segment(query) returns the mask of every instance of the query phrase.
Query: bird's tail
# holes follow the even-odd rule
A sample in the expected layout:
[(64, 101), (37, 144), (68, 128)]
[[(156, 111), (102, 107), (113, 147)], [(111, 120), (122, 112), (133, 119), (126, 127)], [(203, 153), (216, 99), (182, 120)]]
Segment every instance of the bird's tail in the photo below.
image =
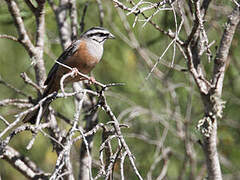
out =
[[(40, 107), (35, 110), (30, 112), (24, 117), (23, 122), (26, 123), (28, 122), (32, 124), (35, 124), (36, 121), (39, 113)], [(42, 96), (40, 97), (42, 98), (39, 98), (38, 102), (42, 99), (49, 95), (50, 94), (54, 92), (57, 92), (57, 87), (52, 83), (50, 83), (45, 90)], [(48, 100), (48, 99), (44, 101), (42, 105), (42, 111), (40, 115), (40, 120), (41, 120), (43, 116), (48, 109), (49, 106), (51, 102), (51, 100)]]
[(44, 102), (42, 105), (42, 111), (40, 115), (39, 112), (40, 114), (39, 110), (40, 112), (40, 107), (30, 112), (24, 117), (23, 122), (26, 123), (28, 122), (32, 124), (35, 124), (36, 121), (39, 113), (40, 117), (40, 121), (41, 119), (47, 110), (49, 106), (50, 102)]

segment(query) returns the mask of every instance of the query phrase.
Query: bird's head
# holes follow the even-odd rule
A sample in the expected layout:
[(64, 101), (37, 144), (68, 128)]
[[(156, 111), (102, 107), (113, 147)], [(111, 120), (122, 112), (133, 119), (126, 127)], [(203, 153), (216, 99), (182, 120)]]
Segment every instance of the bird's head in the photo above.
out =
[(84, 33), (83, 32), (82, 37), (91, 39), (92, 40), (100, 44), (102, 44), (106, 41), (105, 40), (109, 39), (113, 39), (116, 37), (108, 31), (108, 30), (101, 27), (93, 27), (91, 28)]

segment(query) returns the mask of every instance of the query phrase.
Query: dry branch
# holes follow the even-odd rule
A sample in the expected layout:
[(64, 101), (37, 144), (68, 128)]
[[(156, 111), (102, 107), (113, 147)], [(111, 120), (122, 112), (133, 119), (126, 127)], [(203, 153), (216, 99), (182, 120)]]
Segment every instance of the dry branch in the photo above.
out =
[(33, 162), (28, 159), (30, 158), (25, 157), (18, 152), (14, 149), (9, 146), (5, 146), (3, 154), (0, 154), (0, 157), (7, 161), (20, 172), (27, 178), (32, 179), (48, 179), (48, 178), (50, 174), (43, 171)]

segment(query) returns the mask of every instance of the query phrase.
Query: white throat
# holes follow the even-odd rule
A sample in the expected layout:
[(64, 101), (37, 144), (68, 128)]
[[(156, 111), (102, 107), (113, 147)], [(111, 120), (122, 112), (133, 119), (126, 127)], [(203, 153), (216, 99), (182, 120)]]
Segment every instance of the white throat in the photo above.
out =
[(88, 40), (87, 42), (87, 46), (88, 50), (91, 55), (92, 56), (97, 58), (98, 60), (99, 62), (101, 58), (102, 58), (103, 52), (103, 46), (104, 42), (100, 43), (97, 42), (93, 40)]

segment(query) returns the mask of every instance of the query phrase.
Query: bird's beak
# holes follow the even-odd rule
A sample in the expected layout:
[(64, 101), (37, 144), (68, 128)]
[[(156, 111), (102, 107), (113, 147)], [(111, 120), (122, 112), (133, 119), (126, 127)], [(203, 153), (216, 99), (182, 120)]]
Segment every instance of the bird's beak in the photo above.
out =
[(115, 36), (113, 34), (109, 33), (108, 38), (109, 39), (115, 39)]

